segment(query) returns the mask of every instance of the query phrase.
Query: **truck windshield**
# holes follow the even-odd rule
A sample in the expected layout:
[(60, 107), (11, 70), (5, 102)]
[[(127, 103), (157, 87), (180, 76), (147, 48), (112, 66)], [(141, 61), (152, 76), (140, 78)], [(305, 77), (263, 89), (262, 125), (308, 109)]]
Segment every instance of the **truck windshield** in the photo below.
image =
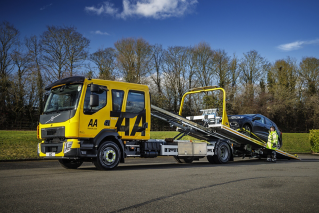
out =
[(80, 95), (82, 90), (82, 84), (73, 84), (71, 85), (65, 85), (51, 89), (51, 92), (46, 102), (44, 110), (44, 113), (47, 113), (56, 112), (69, 110), (76, 109), (78, 104)]

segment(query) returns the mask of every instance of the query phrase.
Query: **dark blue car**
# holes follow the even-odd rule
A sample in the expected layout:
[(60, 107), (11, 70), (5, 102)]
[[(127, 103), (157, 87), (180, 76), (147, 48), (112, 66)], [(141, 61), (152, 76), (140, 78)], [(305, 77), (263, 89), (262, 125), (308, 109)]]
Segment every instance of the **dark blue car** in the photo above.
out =
[(251, 137), (263, 140), (265, 142), (267, 142), (270, 128), (272, 126), (274, 126), (278, 136), (279, 147), (283, 146), (282, 145), (282, 134), (275, 123), (266, 117), (260, 114), (245, 114), (241, 115), (232, 115), (228, 116), (229, 121), (231, 129), (239, 130), (243, 128), (247, 130), (248, 131), (244, 131), (244, 134)]

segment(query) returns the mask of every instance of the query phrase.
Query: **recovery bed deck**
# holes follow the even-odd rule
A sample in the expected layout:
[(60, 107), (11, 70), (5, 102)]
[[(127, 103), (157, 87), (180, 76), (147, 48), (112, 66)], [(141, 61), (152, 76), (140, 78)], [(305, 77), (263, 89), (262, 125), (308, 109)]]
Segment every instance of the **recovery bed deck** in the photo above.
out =
[[(171, 126), (175, 126), (180, 133), (174, 138), (178, 140), (185, 135), (189, 135), (199, 140), (212, 141), (220, 139), (227, 140), (232, 143), (239, 145), (243, 144), (245, 145), (249, 144), (253, 148), (258, 149), (262, 148), (266, 148), (266, 144), (239, 132), (229, 127), (222, 124), (216, 124), (209, 127), (205, 127), (201, 125), (191, 121), (181, 116), (167, 111), (158, 107), (151, 105), (151, 115), (157, 118), (168, 122)], [(293, 155), (283, 151), (277, 148), (276, 152), (278, 158), (293, 159), (301, 160), (299, 158)]]

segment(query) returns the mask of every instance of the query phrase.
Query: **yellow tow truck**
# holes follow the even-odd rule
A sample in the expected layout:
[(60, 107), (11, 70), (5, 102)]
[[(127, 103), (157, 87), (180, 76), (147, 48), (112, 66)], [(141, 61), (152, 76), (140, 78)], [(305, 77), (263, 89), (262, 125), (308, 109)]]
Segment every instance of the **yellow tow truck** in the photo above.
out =
[[(261, 142), (229, 128), (227, 116), (225, 107), (221, 117), (217, 119), (215, 124), (207, 127), (201, 125), (181, 116), (185, 96), (193, 93), (223, 90), (223, 101), (225, 106), (225, 92), (222, 88), (200, 88), (185, 94), (182, 101), (179, 115), (174, 114), (160, 108), (151, 105), (149, 89), (146, 85), (96, 79), (90, 79), (80, 76), (75, 76), (58, 80), (45, 88), (49, 93), (46, 97), (44, 112), (40, 117), (37, 133), (38, 138), (43, 140), (38, 145), (38, 156), (48, 159), (58, 159), (62, 166), (69, 169), (77, 169), (84, 161), (93, 162), (98, 169), (106, 170), (115, 168), (128, 157), (136, 157), (153, 158), (159, 156), (173, 156), (179, 163), (190, 163), (206, 156), (210, 163), (226, 163), (233, 158), (237, 145), (245, 143), (250, 144), (254, 153), (261, 154), (259, 150), (266, 147)], [(150, 139), (151, 115), (164, 120), (175, 126), (180, 133), (175, 138), (161, 139)], [(179, 140), (185, 135), (191, 135), (201, 141), (191, 141)], [(292, 155), (281, 151), (283, 156), (290, 158), (297, 158)]]

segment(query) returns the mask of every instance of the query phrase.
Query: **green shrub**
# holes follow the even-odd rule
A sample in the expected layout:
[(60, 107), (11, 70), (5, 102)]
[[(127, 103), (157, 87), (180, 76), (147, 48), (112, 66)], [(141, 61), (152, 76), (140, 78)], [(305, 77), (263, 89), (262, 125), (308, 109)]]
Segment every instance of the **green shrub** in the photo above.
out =
[(319, 130), (310, 130), (309, 138), (311, 147), (311, 150), (316, 153), (319, 153)]

